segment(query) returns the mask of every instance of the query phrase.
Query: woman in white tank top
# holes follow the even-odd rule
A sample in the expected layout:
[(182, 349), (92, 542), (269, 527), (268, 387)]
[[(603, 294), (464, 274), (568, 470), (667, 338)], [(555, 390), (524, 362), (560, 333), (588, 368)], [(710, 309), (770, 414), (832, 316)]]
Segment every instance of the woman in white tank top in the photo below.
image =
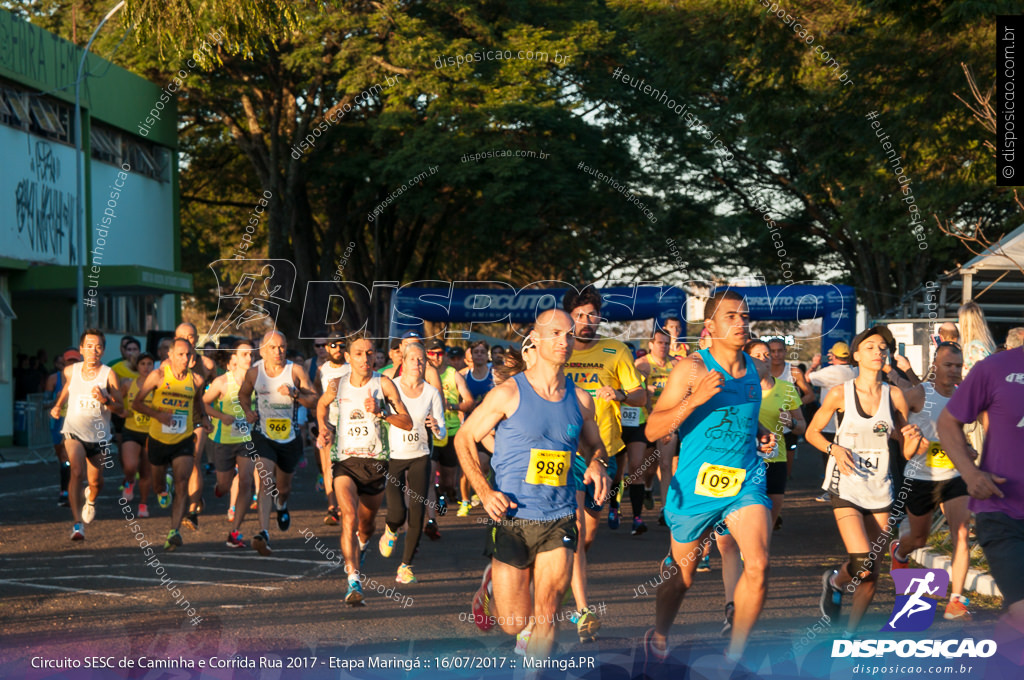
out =
[[(895, 528), (890, 521), (890, 510), (894, 497), (889, 464), (889, 438), (902, 442), (905, 457), (910, 458), (921, 441), (921, 430), (915, 425), (908, 425), (908, 407), (902, 391), (882, 381), (882, 369), (889, 350), (877, 329), (866, 329), (851, 342), (853, 358), (859, 368), (859, 376), (830, 390), (808, 428), (805, 437), (808, 443), (829, 455), (823, 487), (831, 492), (834, 516), (849, 557), (838, 570), (827, 569), (822, 579), (821, 609), (826, 620), (833, 626), (840, 613), (843, 593), (853, 593), (853, 603), (845, 631), (854, 632), (873, 598), (881, 558)], [(834, 444), (821, 434), (835, 413), (839, 421)]]

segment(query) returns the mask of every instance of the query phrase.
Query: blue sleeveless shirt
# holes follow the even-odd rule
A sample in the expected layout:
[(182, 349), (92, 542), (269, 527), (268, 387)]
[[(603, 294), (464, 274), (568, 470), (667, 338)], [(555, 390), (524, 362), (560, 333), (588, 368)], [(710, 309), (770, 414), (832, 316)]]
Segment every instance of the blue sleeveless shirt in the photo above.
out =
[(573, 513), (576, 507), (576, 491), (572, 479), (572, 458), (576, 450), (583, 419), (572, 382), (566, 377), (565, 397), (557, 402), (547, 401), (537, 394), (522, 372), (514, 376), (519, 392), (519, 405), (513, 414), (498, 424), (495, 437), (495, 450), (491, 463), (495, 476), (495, 488), (517, 504), (517, 508), (510, 508), (506, 516), (523, 519), (544, 521), (565, 517)]
[(723, 387), (719, 393), (693, 411), (679, 427), (680, 447), (678, 467), (666, 495), (666, 504), (677, 514), (693, 514), (709, 511), (732, 503), (738, 494), (757, 488), (763, 493), (765, 481), (761, 460), (757, 453), (757, 432), (761, 395), (760, 379), (752, 359), (744, 353), (746, 370), (742, 378), (734, 378), (713, 358), (709, 350), (699, 350), (700, 355), (708, 371), (717, 371), (724, 376)]

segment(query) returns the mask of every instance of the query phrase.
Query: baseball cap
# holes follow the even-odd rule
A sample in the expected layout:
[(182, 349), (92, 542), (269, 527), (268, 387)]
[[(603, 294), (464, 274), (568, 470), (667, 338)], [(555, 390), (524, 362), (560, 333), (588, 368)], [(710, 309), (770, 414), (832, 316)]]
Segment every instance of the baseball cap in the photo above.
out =
[(859, 348), (860, 344), (868, 338), (873, 336), (877, 336), (884, 340), (887, 346), (890, 350), (894, 349), (894, 342), (892, 334), (884, 324), (880, 324), (864, 330), (853, 339), (850, 345), (851, 352), (856, 352)]
[(422, 337), (418, 332), (414, 331), (407, 331), (402, 334), (401, 338), (404, 339), (414, 338), (417, 339), (421, 339)]
[(74, 349), (67, 349), (62, 356), (65, 362), (70, 361), (83, 361), (83, 357), (79, 351)]
[(460, 347), (452, 347), (447, 349), (449, 357), (456, 358), (465, 356), (465, 350)]
[(446, 349), (445, 345), (442, 341), (438, 340), (434, 340), (428, 344), (427, 349), (430, 350), (442, 350), (442, 351)]
[(848, 358), (850, 355), (850, 349), (848, 344), (842, 341), (834, 343), (830, 351), (836, 358)]

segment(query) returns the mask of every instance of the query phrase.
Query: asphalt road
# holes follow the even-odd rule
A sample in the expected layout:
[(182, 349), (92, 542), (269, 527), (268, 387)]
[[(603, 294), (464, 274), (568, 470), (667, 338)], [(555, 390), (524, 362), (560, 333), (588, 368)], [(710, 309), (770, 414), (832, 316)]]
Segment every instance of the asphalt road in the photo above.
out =
[[(394, 582), (404, 535), (389, 560), (373, 549), (365, 565), (367, 606), (354, 609), (343, 604), (344, 575), (338, 564), (318, 552), (316, 544), (336, 550), (340, 528), (323, 525), (323, 496), (315, 491), (316, 470), (312, 462), (295, 475), (291, 530), (281, 533), (272, 519), (272, 557), (225, 548), (227, 499), (212, 499), (213, 475), (207, 477), (207, 506), (198, 532), (183, 529), (184, 547), (171, 554), (160, 549), (169, 526), (168, 512), (151, 502), (152, 518), (139, 520), (144, 537), (157, 548), (155, 557), (180, 594), (169, 591), (125, 521), (118, 505), (118, 475), (110, 473), (85, 542), (70, 542), (70, 511), (56, 506), (57, 466), (28, 465), (0, 470), (0, 676), (21, 677), (34, 663), (33, 658), (82, 660), (93, 655), (116, 658), (227, 658), (245, 654), (265, 662), (275, 657), (299, 667), (310, 664), (326, 677), (346, 677), (347, 669), (332, 669), (330, 660), (393, 654), (438, 664), (466, 653), (513, 660), (511, 638), (496, 630), (482, 634), (467, 618), (483, 567), (484, 513), (476, 508), (469, 518), (443, 517), (441, 541), (423, 539), (415, 564), (418, 583), (400, 586)], [(797, 645), (819, 619), (818, 603), (822, 570), (838, 565), (844, 552), (828, 507), (814, 501), (822, 465), (815, 451), (801, 450), (787, 496), (782, 530), (773, 533), (768, 601), (751, 641), (752, 649)], [(589, 555), (590, 602), (601, 609), (603, 625), (598, 642), (580, 645), (570, 624), (560, 626), (558, 654), (591, 656), (626, 668), (638, 640), (653, 623), (654, 598), (637, 589), (657, 574), (659, 561), (666, 553), (670, 535), (648, 511), (649, 533), (633, 538), (626, 520), (616, 532), (603, 525)], [(721, 655), (726, 641), (720, 635), (724, 603), (719, 556), (713, 553), (711, 574), (698, 574), (676, 621), (671, 641), (679, 654)], [(879, 630), (895, 599), (886, 560), (878, 593), (862, 629)], [(218, 670), (210, 677), (282, 677), (296, 672), (283, 670)], [(978, 611), (975, 624), (991, 626), (998, 612)], [(938, 617), (931, 633), (961, 628)], [(252, 512), (242, 529), (248, 540), (257, 530)], [(201, 622), (194, 626), (179, 601), (191, 604)], [(60, 671), (32, 671), (34, 677), (60, 677)], [(609, 672), (607, 664), (600, 677), (631, 677)], [(148, 671), (145, 677), (154, 678), (167, 671)], [(79, 677), (107, 677), (103, 671)]]

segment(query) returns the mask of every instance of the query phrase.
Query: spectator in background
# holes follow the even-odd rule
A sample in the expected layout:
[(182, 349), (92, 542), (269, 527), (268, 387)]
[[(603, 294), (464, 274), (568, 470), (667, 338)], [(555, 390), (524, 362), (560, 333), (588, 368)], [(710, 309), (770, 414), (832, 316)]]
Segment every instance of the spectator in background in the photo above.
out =
[(1024, 327), (1017, 327), (1012, 329), (1008, 332), (1004, 347), (1007, 351), (1008, 350), (1020, 347), (1024, 344)]
[(157, 368), (161, 362), (166, 361), (174, 339), (168, 336), (160, 340), (157, 347), (158, 359)]
[(383, 348), (375, 348), (374, 357), (374, 370), (378, 371), (385, 366), (388, 362), (387, 354)]
[(490, 356), (492, 367), (498, 367), (504, 365), (505, 348), (501, 345), (493, 345), (490, 350)]
[(119, 381), (124, 379), (133, 378), (137, 378), (138, 374), (135, 370), (135, 361), (141, 350), (140, 342), (132, 336), (128, 335), (122, 337), (119, 344), (120, 354), (119, 358), (107, 363), (118, 377)]
[(945, 322), (938, 327), (938, 334), (942, 342), (953, 342), (959, 344), (960, 334), (955, 323), (951, 322)]
[(456, 368), (457, 371), (462, 372), (467, 367), (466, 354), (464, 348), (458, 347), (451, 347), (448, 351), (449, 360), (452, 366)]
[(974, 365), (995, 352), (996, 344), (987, 324), (984, 314), (976, 302), (970, 301), (961, 306), (958, 311), (960, 333), (962, 340), (961, 344), (964, 355), (963, 379), (966, 379)]

